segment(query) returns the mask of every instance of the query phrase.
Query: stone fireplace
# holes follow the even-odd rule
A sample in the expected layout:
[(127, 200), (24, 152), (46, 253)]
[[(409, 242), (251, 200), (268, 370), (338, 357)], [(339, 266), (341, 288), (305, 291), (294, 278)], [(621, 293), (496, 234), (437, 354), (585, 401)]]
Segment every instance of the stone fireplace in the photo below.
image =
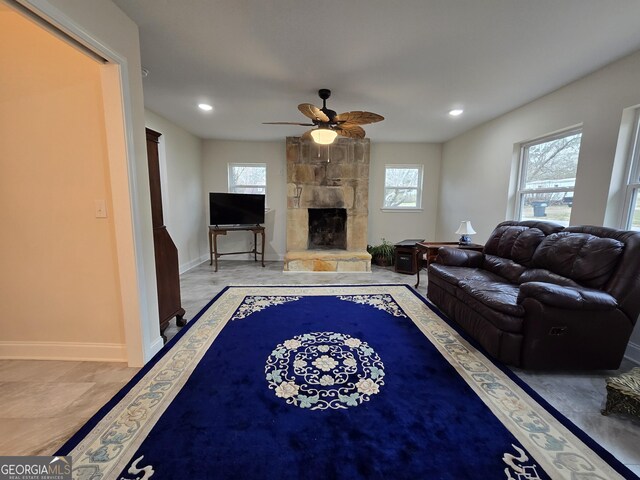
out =
[(330, 146), (317, 145), (313, 141), (289, 136), (286, 143), (287, 177), (287, 251), (284, 264), (284, 271), (370, 271), (370, 255), (366, 252), (367, 238), (369, 165), (369, 140), (348, 139), (340, 137)]

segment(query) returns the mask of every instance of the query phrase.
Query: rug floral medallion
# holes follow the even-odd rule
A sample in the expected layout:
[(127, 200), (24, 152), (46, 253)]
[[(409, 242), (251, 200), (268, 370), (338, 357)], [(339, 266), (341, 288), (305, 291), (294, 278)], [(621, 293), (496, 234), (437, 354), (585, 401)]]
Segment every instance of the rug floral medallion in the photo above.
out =
[[(73, 455), (74, 479), (121, 479), (178, 478), (175, 468), (186, 478), (197, 478), (197, 471), (185, 472), (195, 462), (218, 473), (200, 478), (280, 478), (295, 465), (294, 477), (317, 478), (390, 478), (386, 467), (395, 473), (393, 478), (427, 478), (424, 472), (438, 472), (438, 478), (460, 478), (461, 472), (477, 472), (479, 478), (515, 480), (555, 479), (608, 480), (630, 478), (611, 465), (438, 316), (414, 291), (404, 285), (306, 286), (229, 287), (172, 345), (168, 345), (142, 376), (103, 413), (67, 443), (58, 453)], [(313, 463), (319, 458), (330, 458), (339, 465)], [(404, 465), (408, 476), (399, 475), (398, 465)], [(240, 467), (246, 476), (233, 477)]]
[(370, 400), (371, 396), (377, 394), (384, 383), (384, 365), (373, 349), (365, 342), (345, 334), (330, 332), (315, 332), (301, 335), (287, 340), (276, 347), (268, 358), (265, 370), (269, 388), (274, 389), (276, 396), (285, 399), (287, 403), (312, 410), (332, 408), (334, 409), (354, 407)]

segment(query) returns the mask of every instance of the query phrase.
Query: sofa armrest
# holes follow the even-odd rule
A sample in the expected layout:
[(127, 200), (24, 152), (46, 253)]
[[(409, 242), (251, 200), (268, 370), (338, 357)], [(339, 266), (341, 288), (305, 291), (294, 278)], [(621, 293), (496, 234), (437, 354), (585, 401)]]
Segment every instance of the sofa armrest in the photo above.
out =
[(520, 304), (527, 298), (532, 298), (546, 305), (561, 308), (573, 310), (612, 310), (618, 307), (618, 303), (616, 299), (608, 293), (598, 290), (581, 287), (572, 287), (564, 286), (543, 282), (527, 282), (520, 285), (517, 303)]
[(476, 251), (460, 249), (452, 247), (445, 247), (438, 248), (438, 252), (435, 262), (443, 265), (478, 268), (482, 265), (483, 257), (483, 253)]

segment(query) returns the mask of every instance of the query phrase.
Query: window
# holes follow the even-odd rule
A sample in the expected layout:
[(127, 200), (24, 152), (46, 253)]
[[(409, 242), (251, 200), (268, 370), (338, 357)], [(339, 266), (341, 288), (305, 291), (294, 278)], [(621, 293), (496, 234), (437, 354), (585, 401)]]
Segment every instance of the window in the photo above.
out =
[(630, 152), (630, 169), (626, 188), (625, 205), (625, 213), (622, 228), (630, 230), (640, 231), (640, 137), (640, 109), (636, 111), (632, 142)]
[(582, 133), (580, 129), (565, 132), (533, 141), (522, 145), (520, 156), (520, 173), (518, 189), (516, 199), (516, 209), (517, 217), (521, 220), (545, 220), (555, 222), (567, 226), (570, 219)]
[(266, 164), (262, 163), (234, 163), (228, 165), (228, 189), (230, 193), (262, 194), (266, 194)]
[(423, 178), (423, 169), (422, 165), (393, 165), (385, 167), (385, 185), (383, 209), (421, 209), (422, 184)]

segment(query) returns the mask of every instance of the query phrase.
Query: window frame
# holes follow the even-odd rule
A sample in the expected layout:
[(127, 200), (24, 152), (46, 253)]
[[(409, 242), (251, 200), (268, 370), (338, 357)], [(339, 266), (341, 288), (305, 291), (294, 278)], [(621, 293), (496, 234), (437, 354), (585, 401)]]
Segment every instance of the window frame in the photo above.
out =
[(521, 221), (523, 208), (524, 199), (527, 194), (554, 193), (575, 193), (575, 185), (572, 187), (552, 187), (529, 189), (525, 188), (526, 182), (526, 169), (529, 157), (528, 152), (531, 147), (563, 138), (578, 134), (582, 134), (582, 125), (577, 127), (573, 127), (553, 134), (540, 137), (534, 140), (520, 144), (519, 153), (518, 179), (516, 187), (515, 200), (514, 216), (517, 221)]
[[(385, 164), (384, 170), (383, 183), (382, 211), (422, 211), (422, 201), (424, 185), (424, 165), (420, 164)], [(387, 175), (386, 176), (387, 169), (418, 169), (418, 187), (394, 186), (388, 187), (386, 183)], [(405, 190), (410, 189), (416, 189), (416, 206), (403, 207), (401, 206), (385, 206), (386, 192), (388, 188), (401, 189)]]
[(633, 216), (635, 210), (635, 206), (640, 190), (640, 108), (637, 108), (634, 115), (634, 120), (629, 153), (628, 169), (625, 188), (625, 193), (623, 213), (622, 219), (620, 227), (626, 230), (632, 230)]
[[(247, 162), (233, 162), (228, 164), (228, 168), (227, 189), (228, 193), (236, 193), (243, 194), (243, 192), (238, 192), (234, 191), (234, 188), (263, 188), (264, 190), (265, 200), (267, 193), (267, 163)], [(235, 167), (263, 167), (265, 174), (265, 181), (264, 185), (260, 184), (232, 184), (232, 172)]]

